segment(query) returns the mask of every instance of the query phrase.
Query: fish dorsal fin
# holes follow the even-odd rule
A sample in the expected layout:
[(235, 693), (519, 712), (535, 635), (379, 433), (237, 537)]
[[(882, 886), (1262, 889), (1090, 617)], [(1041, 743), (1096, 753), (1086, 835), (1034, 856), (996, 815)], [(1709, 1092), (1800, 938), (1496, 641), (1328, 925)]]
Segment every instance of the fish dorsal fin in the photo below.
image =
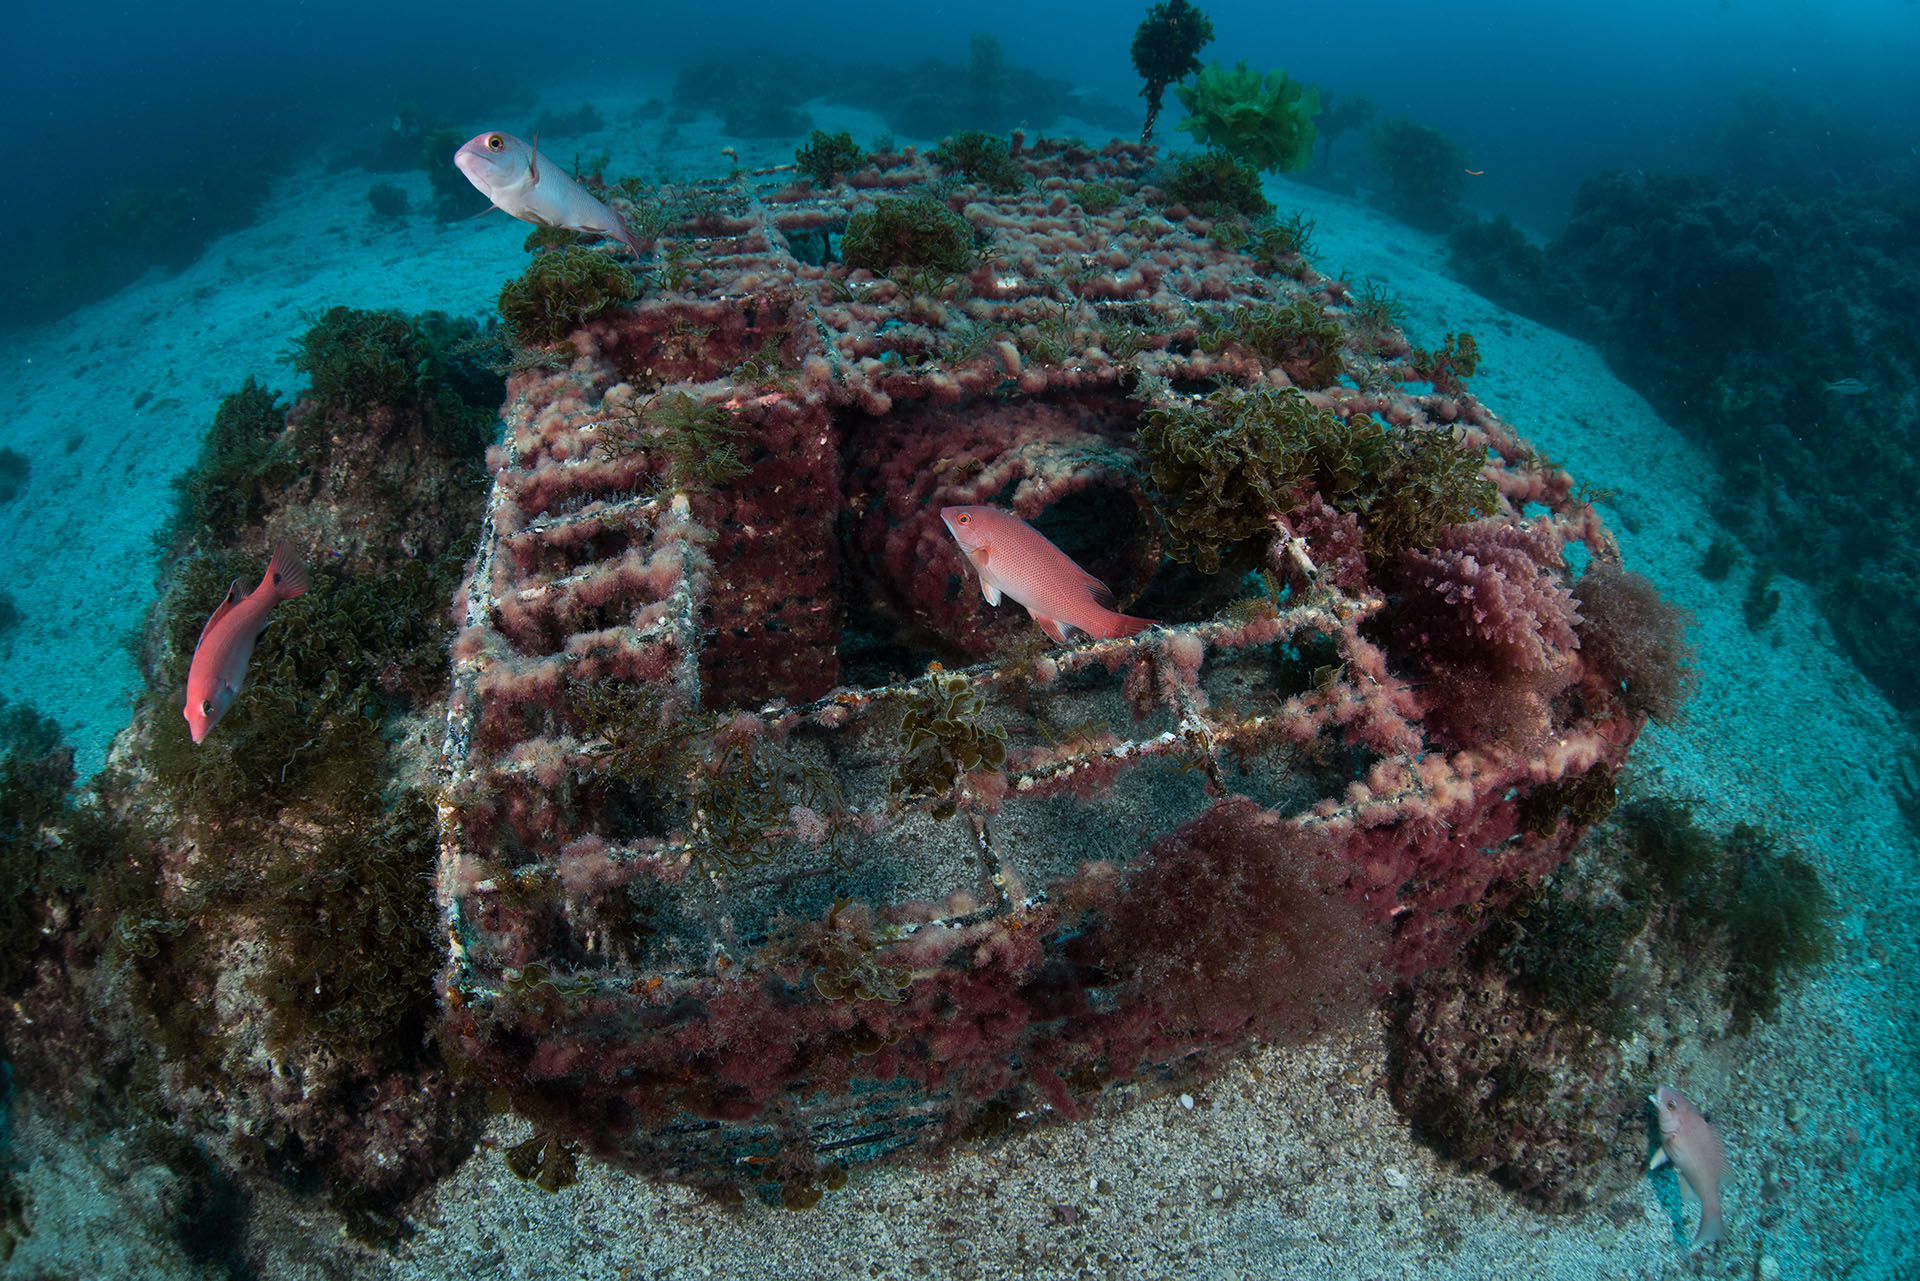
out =
[(1113, 610), (1117, 604), (1117, 596), (1103, 581), (1083, 571), (1089, 592), (1095, 604), (1104, 609)]
[(244, 579), (236, 578), (232, 583), (226, 596), (207, 621), (196, 644), (196, 650), (219, 622), (245, 599), (246, 593)]

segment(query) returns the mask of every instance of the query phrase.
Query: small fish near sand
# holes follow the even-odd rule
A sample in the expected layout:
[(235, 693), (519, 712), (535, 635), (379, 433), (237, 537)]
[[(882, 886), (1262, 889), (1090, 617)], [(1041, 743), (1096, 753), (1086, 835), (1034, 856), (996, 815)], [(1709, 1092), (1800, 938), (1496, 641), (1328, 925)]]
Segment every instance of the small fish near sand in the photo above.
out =
[(184, 712), (194, 744), (199, 744), (235, 701), (241, 689), (249, 660), (275, 605), (309, 591), (310, 582), (304, 561), (290, 545), (276, 544), (262, 580), (252, 592), (243, 595), (244, 579), (235, 579), (226, 596), (204, 626), (190, 664)]
[(1693, 1243), (1694, 1250), (1726, 1238), (1721, 1213), (1720, 1190), (1727, 1169), (1724, 1147), (1700, 1110), (1686, 1095), (1665, 1085), (1648, 1097), (1657, 1112), (1662, 1142), (1648, 1164), (1650, 1171), (1670, 1162), (1701, 1203), (1701, 1222)]
[(1851, 397), (1864, 395), (1871, 390), (1870, 385), (1860, 379), (1849, 377), (1822, 384), (1822, 391), (1832, 394)]
[(538, 226), (564, 228), (589, 235), (610, 236), (622, 242), (638, 258), (643, 254), (618, 212), (585, 190), (565, 172), (537, 150), (537, 134), (534, 145), (507, 133), (495, 131), (478, 135), (457, 150), (453, 163), (497, 209)]
[(1130, 636), (1153, 625), (1154, 621), (1114, 612), (1115, 594), (1030, 525), (1007, 511), (988, 506), (952, 506), (941, 508), (941, 517), (977, 574), (987, 604), (997, 606), (1003, 594), (1025, 607), (1038, 625), (1054, 642), (1065, 643), (1074, 632), (1096, 639)]

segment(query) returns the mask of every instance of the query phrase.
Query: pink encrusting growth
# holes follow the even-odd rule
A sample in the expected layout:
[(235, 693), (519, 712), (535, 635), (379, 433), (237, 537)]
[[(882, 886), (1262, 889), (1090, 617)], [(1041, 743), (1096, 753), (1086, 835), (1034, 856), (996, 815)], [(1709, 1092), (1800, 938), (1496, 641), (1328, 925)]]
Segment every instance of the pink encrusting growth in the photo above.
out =
[[(699, 221), (663, 233), (698, 246), (693, 279), (575, 330), (563, 365), (513, 376), (484, 533), (463, 597), (449, 723), (441, 885), (449, 940), (445, 1043), (553, 1128), (606, 1157), (696, 1182), (726, 1182), (753, 1168), (804, 1184), (817, 1160), (875, 1155), (1030, 1108), (1071, 1115), (1079, 1098), (1138, 1071), (1217, 1067), (1253, 1038), (1306, 1036), (1350, 1013), (1375, 979), (1438, 965), (1570, 851), (1586, 829), (1575, 798), (1609, 785), (1645, 719), (1594, 655), (1657, 652), (1607, 629), (1632, 613), (1571, 592), (1564, 548), (1577, 539), (1595, 563), (1618, 559), (1598, 516), (1500, 420), (1467, 393), (1322, 387), (1310, 399), (1328, 413), (1444, 435), (1480, 457), (1499, 497), (1491, 513), (1422, 547), (1369, 560), (1362, 517), (1308, 486), (1286, 510), (1261, 511), (1231, 574), (1175, 568), (1137, 437), (1146, 410), (1193, 403), (1182, 387), (1287, 388), (1298, 374), (1238, 341), (1203, 343), (1197, 306), (1305, 300), (1339, 322), (1353, 300), (1297, 258), (1273, 275), (1150, 188), (1147, 149), (1036, 142), (1018, 153), (1029, 184), (1015, 193), (939, 188), (986, 244), (964, 279), (876, 275), (825, 259), (829, 231), (882, 195), (934, 190), (935, 167), (914, 153), (881, 158), (836, 188), (718, 183), (687, 204)], [(1404, 340), (1343, 328), (1349, 353), (1410, 378)], [(671, 447), (675, 431), (726, 443), (732, 474), (703, 476)], [(1128, 193), (1112, 213), (1085, 214), (1075, 195), (1094, 182)]]

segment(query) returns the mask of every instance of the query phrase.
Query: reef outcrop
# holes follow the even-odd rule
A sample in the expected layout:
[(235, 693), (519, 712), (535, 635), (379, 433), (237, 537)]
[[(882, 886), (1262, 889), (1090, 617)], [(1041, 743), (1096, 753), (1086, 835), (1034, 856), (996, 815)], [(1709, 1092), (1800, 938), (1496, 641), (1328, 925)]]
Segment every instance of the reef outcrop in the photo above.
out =
[[(1362, 1006), (1378, 981), (1431, 969), (1555, 865), (1611, 803), (1613, 778), (1648, 715), (1671, 707), (1680, 657), (1670, 615), (1643, 608), (1593, 507), (1463, 386), (1478, 353), (1465, 335), (1433, 353), (1410, 348), (1378, 303), (1317, 272), (1275, 226), (1196, 216), (1155, 187), (1149, 150), (1021, 140), (1008, 149), (1018, 183), (973, 184), (912, 153), (876, 156), (835, 187), (735, 179), (653, 197), (663, 265), (645, 296), (575, 329), (552, 363), (513, 376), (476, 560), (458, 599), (438, 884), (448, 949), (441, 1034), (447, 1053), (564, 1141), (647, 1171), (709, 1185), (771, 1179), (801, 1197), (835, 1165), (1041, 1113), (1073, 1116), (1084, 1095), (1140, 1073), (1201, 1070), (1256, 1038), (1304, 1037)], [(943, 505), (989, 503), (1015, 511), (1159, 626), (1132, 637), (1046, 649), (1022, 610), (987, 606), (938, 516)], [(965, 265), (847, 268), (840, 237), (879, 210), (894, 235), (972, 233)]]

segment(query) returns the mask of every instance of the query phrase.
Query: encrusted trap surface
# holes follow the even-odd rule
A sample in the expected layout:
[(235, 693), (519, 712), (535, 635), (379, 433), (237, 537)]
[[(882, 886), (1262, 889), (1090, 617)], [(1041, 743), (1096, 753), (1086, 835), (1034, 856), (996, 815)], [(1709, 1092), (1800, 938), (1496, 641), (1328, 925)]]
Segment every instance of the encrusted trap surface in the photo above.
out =
[[(736, 182), (707, 189), (666, 242), (693, 249), (693, 278), (577, 332), (567, 368), (516, 375), (456, 656), (440, 886), (450, 946), (446, 983), (448, 1041), (532, 1116), (603, 1155), (697, 1182), (769, 1177), (802, 1184), (820, 1168), (1036, 1108), (1072, 1114), (1075, 1096), (1136, 1072), (1229, 1054), (1251, 1037), (1302, 1034), (1349, 999), (1373, 960), (1409, 973), (1446, 956), (1495, 905), (1564, 856), (1641, 725), (1613, 671), (1582, 657), (1582, 614), (1560, 553), (1574, 540), (1602, 565), (1616, 556), (1595, 515), (1499, 421), (1384, 324), (1359, 324), (1342, 285), (1151, 198), (1142, 152), (1039, 144), (1019, 157), (1029, 185), (1008, 196), (937, 179), (924, 159), (886, 156), (834, 192)], [(1313, 406), (1485, 449), (1497, 510), (1426, 548), (1370, 560), (1358, 547), (1367, 521), (1303, 491), (1288, 511), (1257, 512), (1234, 571), (1209, 577), (1172, 565), (1139, 448), (1141, 417), (1218, 385), (1261, 391), (1327, 381), (1326, 350), (1255, 351), (1230, 333), (1235, 306), (1299, 300), (1335, 324), (1349, 378), (1307, 393)], [(1164, 625), (1130, 638), (1045, 650), (1022, 609), (988, 608), (937, 517), (943, 504), (1007, 505)], [(976, 229), (983, 261), (969, 276), (873, 278), (822, 258), (850, 214), (893, 191), (932, 188)], [(1110, 213), (1088, 214), (1076, 198), (1092, 182), (1130, 192)], [(1243, 603), (1256, 567), (1277, 592)]]

